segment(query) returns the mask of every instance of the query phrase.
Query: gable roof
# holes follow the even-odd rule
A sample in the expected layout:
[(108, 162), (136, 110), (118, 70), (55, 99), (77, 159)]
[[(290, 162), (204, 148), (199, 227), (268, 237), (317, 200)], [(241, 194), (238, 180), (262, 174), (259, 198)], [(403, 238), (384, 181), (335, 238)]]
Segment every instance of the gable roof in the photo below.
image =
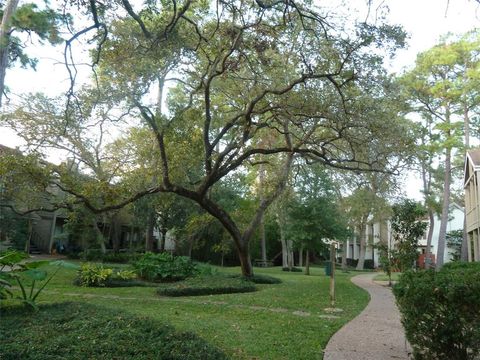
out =
[(465, 159), (464, 174), (464, 185), (468, 184), (467, 183), (473, 175), (473, 174), (470, 173), (470, 165), (474, 172), (480, 171), (480, 148), (476, 148), (478, 149), (472, 149), (467, 151)]
[(480, 149), (473, 149), (467, 151), (467, 158), (468, 156), (471, 160), (473, 165), (476, 166), (480, 166)]

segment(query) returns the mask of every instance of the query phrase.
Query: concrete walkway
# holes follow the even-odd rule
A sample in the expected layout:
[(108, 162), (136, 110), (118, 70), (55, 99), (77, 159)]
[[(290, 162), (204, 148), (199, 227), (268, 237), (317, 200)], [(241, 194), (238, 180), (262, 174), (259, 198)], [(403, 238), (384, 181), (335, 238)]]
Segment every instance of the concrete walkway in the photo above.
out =
[(367, 360), (409, 359), (410, 347), (406, 341), (403, 328), (400, 321), (400, 315), (397, 308), (390, 288), (375, 283), (371, 280), (376, 274), (362, 274), (351, 279), (353, 283), (369, 292), (371, 299), (369, 303), (362, 313), (344, 326), (331, 338), (324, 352), (324, 360)]

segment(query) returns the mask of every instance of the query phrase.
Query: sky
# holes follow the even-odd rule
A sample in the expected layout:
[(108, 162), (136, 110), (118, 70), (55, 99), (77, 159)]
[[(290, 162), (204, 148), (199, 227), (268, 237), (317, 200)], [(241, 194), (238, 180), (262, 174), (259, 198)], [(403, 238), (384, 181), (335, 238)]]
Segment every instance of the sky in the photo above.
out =
[[(390, 71), (399, 73), (404, 69), (413, 66), (417, 54), (428, 49), (436, 44), (441, 36), (449, 32), (456, 33), (464, 33), (480, 25), (480, 7), (476, 1), (472, 0), (372, 0), (374, 4), (370, 16), (375, 16), (375, 9), (378, 4), (383, 4), (389, 7), (390, 11), (388, 17), (391, 23), (402, 25), (410, 36), (408, 48), (399, 51), (395, 59), (388, 64)], [(11, 99), (29, 92), (43, 92), (49, 95), (55, 95), (66, 91), (68, 87), (68, 76), (64, 66), (61, 62), (63, 46), (55, 47), (28, 46), (28, 53), (39, 59), (37, 71), (15, 67), (7, 70), (6, 85), (11, 90)], [(21, 140), (12, 132), (7, 129), (0, 127), (0, 144), (12, 147), (21, 145)], [(405, 189), (407, 196), (420, 199), (419, 182), (412, 178), (406, 182)], [(357, 10), (360, 16), (365, 16), (364, 0), (350, 0), (345, 2), (353, 12), (353, 4), (361, 7)]]

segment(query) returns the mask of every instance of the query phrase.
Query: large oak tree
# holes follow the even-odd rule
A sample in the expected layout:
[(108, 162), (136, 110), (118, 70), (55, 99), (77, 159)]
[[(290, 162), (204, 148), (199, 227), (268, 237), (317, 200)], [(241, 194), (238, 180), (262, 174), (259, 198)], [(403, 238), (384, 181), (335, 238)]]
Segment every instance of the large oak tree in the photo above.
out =
[[(33, 98), (9, 116), (10, 124), (24, 134), (32, 134), (42, 126), (48, 127), (49, 137), (32, 136), (29, 142), (69, 150), (83, 163), (79, 169), (89, 174), (88, 187), (75, 181), (66, 173), (56, 168), (52, 181), (76, 202), (81, 202), (94, 213), (118, 209), (144, 196), (160, 192), (172, 193), (194, 201), (219, 221), (233, 239), (244, 275), (252, 276), (249, 244), (267, 209), (284, 188), (292, 162), (298, 157), (334, 168), (356, 171), (392, 171), (392, 163), (397, 163), (401, 148), (397, 144), (408, 126), (387, 103), (394, 95), (382, 67), (384, 53), (403, 45), (404, 35), (400, 28), (359, 24), (353, 28), (343, 19), (331, 18), (308, 2), (297, 1), (277, 2), (253, 2), (231, 1), (196, 3), (189, 1), (148, 2), (135, 8), (126, 0), (114, 6), (91, 0), (85, 13), (93, 20), (90, 26), (77, 32), (67, 43), (67, 50), (75, 44), (75, 40), (91, 33), (95, 47), (91, 49), (95, 72), (94, 85), (77, 89), (73, 72), (65, 103)], [(247, 225), (240, 224), (212, 195), (212, 191), (231, 176), (246, 171), (246, 165), (255, 167), (268, 162), (276, 164), (276, 179), (262, 195)], [(130, 147), (119, 156), (100, 145), (106, 140), (91, 128), (105, 132), (115, 125), (145, 130), (144, 146)], [(151, 159), (147, 178), (133, 159), (138, 158), (136, 151), (144, 151)], [(166, 108), (158, 109), (159, 102), (166, 102)]]

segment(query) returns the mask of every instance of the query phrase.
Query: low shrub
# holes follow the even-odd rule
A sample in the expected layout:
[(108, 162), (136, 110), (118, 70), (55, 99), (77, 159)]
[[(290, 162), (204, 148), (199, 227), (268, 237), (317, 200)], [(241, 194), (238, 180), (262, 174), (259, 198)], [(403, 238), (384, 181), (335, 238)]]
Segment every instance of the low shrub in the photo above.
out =
[(278, 284), (282, 283), (282, 280), (279, 279), (271, 276), (261, 274), (257, 274), (252, 277), (245, 279), (252, 282), (256, 284)]
[(253, 276), (248, 278), (241, 275), (230, 275), (230, 277), (235, 278), (239, 278), (252, 282), (256, 284), (279, 284), (283, 281), (279, 279), (271, 276), (260, 274), (256, 274)]
[(127, 283), (136, 278), (136, 273), (131, 270), (115, 270), (111, 268), (105, 268), (101, 265), (86, 263), (81, 265), (77, 275), (77, 284), (81, 286), (92, 287), (104, 287), (121, 286), (120, 283)]
[(227, 358), (223, 352), (192, 333), (177, 331), (172, 327), (147, 318), (138, 317), (102, 307), (78, 303), (59, 303), (41, 306), (38, 312), (34, 313), (19, 309), (10, 309), (1, 312), (0, 337), (1, 358), (5, 360), (35, 360), (58, 359), (97, 359), (101, 360), (116, 359), (127, 359), (146, 360), (155, 359), (188, 360), (200, 359), (209, 360), (222, 360)]
[(216, 275), (218, 272), (217, 268), (214, 267), (207, 263), (195, 262), (196, 273), (199, 275)]
[(137, 261), (141, 256), (141, 254), (134, 252), (116, 252), (108, 251), (104, 254), (100, 249), (90, 249), (80, 252), (68, 252), (67, 256), (72, 259), (79, 259), (87, 261), (100, 261), (106, 263), (127, 263)]
[(480, 263), (454, 263), (445, 265), (438, 273), (433, 270), (414, 272), (407, 272), (402, 275), (398, 283), (393, 289), (398, 303), (407, 337), (413, 348), (415, 359), (427, 360), (432, 359), (443, 359), (460, 360), (477, 359), (480, 354)]
[(302, 269), (295, 267), (290, 268), (288, 267), (284, 267), (283, 266), (282, 271), (293, 272), (302, 272)]
[(256, 291), (255, 285), (250, 282), (238, 277), (236, 278), (219, 275), (213, 276), (199, 276), (194, 278), (190, 278), (184, 281), (173, 284), (164, 284), (160, 285), (157, 291), (158, 295), (175, 297), (180, 296), (193, 296), (219, 294), (251, 292)]
[(141, 254), (135, 253), (122, 252), (122, 253), (107, 252), (107, 253), (102, 256), (101, 261), (105, 263), (125, 263), (134, 262), (141, 258)]
[(194, 263), (188, 257), (174, 256), (168, 253), (160, 253), (156, 254), (148, 252), (144, 254), (139, 260), (134, 263), (134, 267), (139, 277), (148, 281), (169, 282), (182, 280), (197, 273), (198, 272)]
[(85, 250), (79, 254), (79, 258), (86, 261), (101, 261), (103, 257), (104, 254), (102, 253), (101, 249), (87, 249), (89, 250)]

